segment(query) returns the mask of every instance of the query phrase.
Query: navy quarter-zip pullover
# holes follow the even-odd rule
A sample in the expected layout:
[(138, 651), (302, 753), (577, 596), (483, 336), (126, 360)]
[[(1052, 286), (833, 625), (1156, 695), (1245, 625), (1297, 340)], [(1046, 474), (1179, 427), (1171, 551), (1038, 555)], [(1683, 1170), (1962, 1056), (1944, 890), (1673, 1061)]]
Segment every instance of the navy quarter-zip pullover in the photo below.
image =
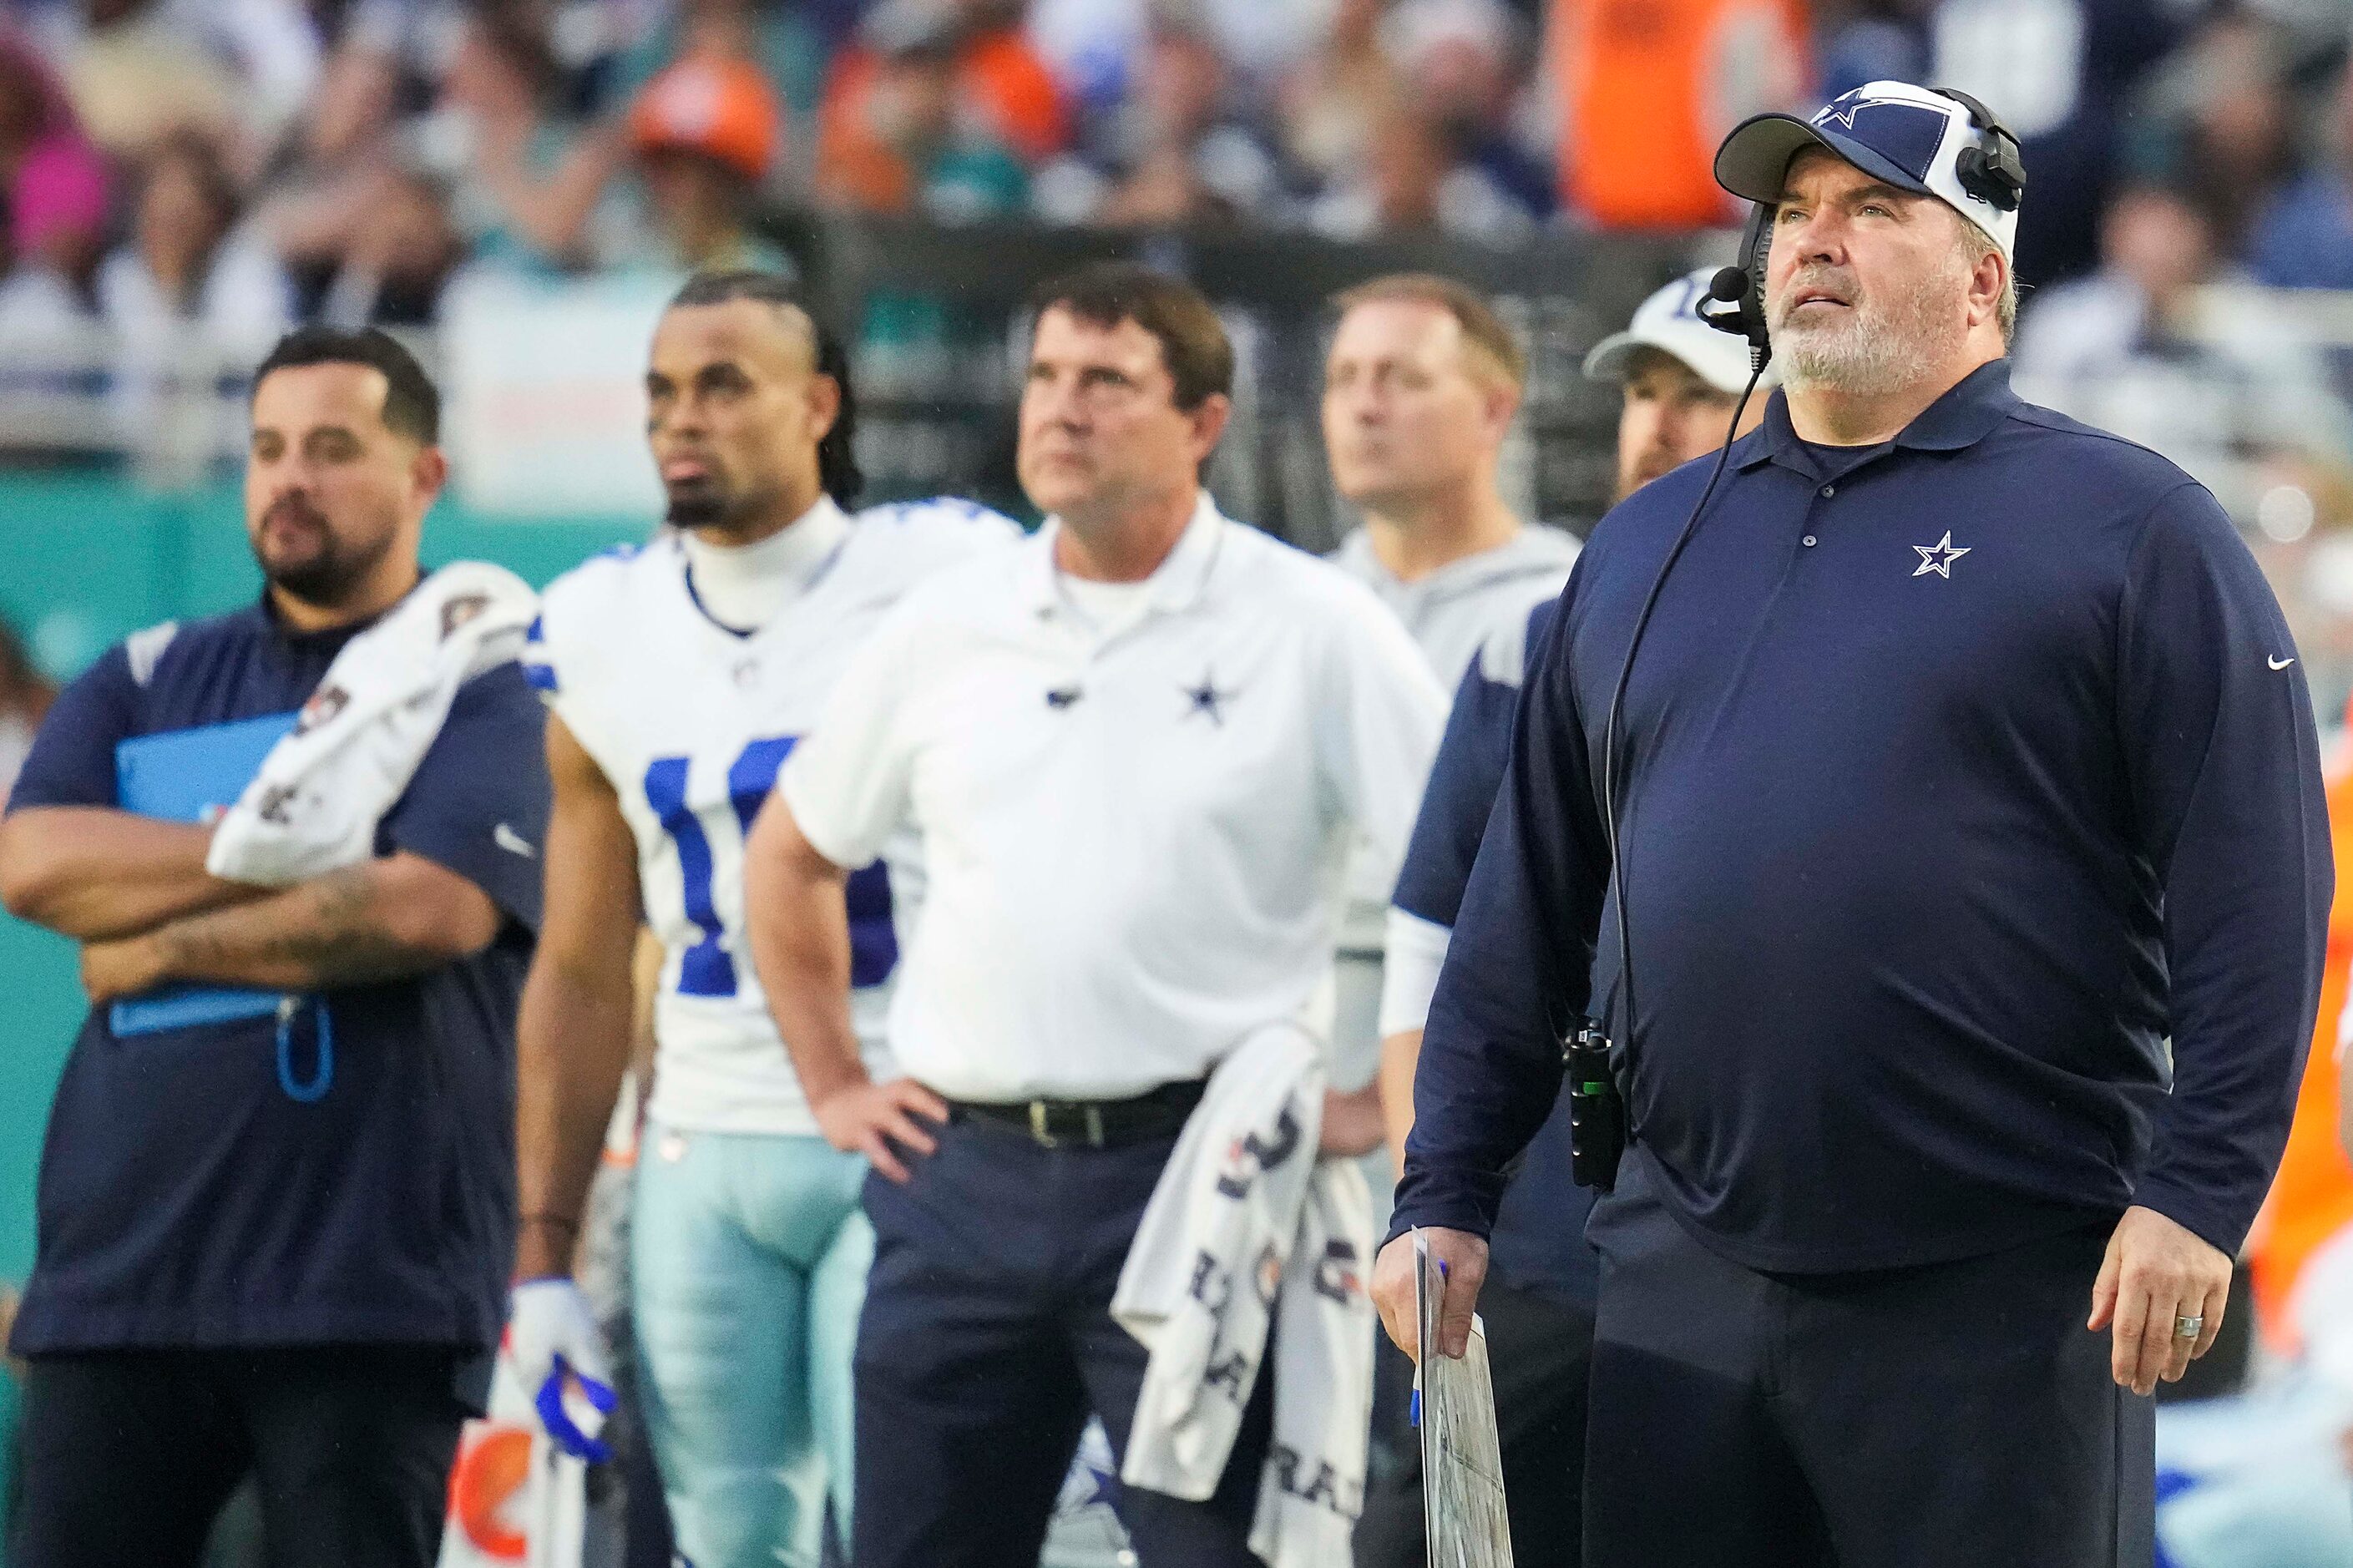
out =
[(1641, 599), (1704, 485), (1711, 457), (1643, 487), (1597, 526), (1522, 692), (1504, 783), (1480, 848), (1426, 1031), (1394, 1230), (1424, 1224), (1489, 1232), (1508, 1161), (1543, 1123), (1558, 1090), (1557, 1029), (1587, 1009), (1609, 1016), (1635, 1125), (1672, 1211), (1721, 1255), (1757, 1269), (1834, 1272), (1972, 1257), (2146, 1205), (2234, 1252), (2263, 1196), (2284, 1142), (2314, 1014), (2332, 876), (2312, 707), (2285, 625), (2249, 552), (2211, 496), (2158, 455), (2015, 398), (2000, 361), (1948, 391), (1896, 439), (1838, 470), (1794, 435), (1781, 394), (1744, 440), (1658, 603), (1624, 701), (1621, 833), (1638, 1018), (1626, 1018), (1601, 815), (1601, 754), (1609, 698)]

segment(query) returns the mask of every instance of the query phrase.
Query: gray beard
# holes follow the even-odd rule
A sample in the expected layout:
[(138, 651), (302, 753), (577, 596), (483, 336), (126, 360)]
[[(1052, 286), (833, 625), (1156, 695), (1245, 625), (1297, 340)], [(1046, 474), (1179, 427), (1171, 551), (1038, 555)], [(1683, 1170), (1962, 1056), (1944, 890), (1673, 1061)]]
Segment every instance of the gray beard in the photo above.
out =
[(1799, 390), (1821, 389), (1861, 397), (1885, 396), (1918, 383), (1957, 346), (1957, 331), (1950, 323), (1950, 296), (1957, 280), (1948, 267), (1905, 295), (1881, 303), (1866, 298), (1834, 323), (1792, 331), (1785, 316), (1774, 325), (1773, 345), (1785, 385)]

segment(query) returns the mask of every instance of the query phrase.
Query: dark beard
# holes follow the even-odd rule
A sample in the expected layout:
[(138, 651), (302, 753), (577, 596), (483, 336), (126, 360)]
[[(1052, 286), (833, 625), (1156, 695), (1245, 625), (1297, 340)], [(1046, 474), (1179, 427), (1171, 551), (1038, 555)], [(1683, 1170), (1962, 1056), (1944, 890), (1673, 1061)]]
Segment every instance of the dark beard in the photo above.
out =
[(314, 556), (292, 564), (276, 565), (256, 554), (268, 583), (297, 600), (309, 605), (330, 608), (344, 603), (383, 560), (394, 542), (389, 531), (376, 541), (349, 547), (322, 521), (323, 543)]
[(713, 495), (673, 496), (669, 500), (665, 520), (670, 526), (683, 530), (696, 530), (719, 524), (729, 521), (733, 510), (725, 500)]
[(682, 493), (674, 489), (667, 493), (666, 521), (672, 527), (689, 531), (735, 524), (759, 517), (774, 501), (776, 491), (773, 486), (755, 483), (746, 488), (733, 490), (716, 484), (698, 484)]

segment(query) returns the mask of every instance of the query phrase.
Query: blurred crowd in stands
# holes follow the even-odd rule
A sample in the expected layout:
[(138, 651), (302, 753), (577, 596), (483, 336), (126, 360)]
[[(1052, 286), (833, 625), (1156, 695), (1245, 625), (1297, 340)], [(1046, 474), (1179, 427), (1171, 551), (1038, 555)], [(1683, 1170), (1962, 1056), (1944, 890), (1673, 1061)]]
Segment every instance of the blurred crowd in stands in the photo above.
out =
[(1804, 106), (1879, 76), (1931, 80), (1977, 90), (2022, 134), (2031, 181), (2021, 272), (2042, 289), (2097, 269), (2112, 286), (2064, 342), (2070, 366), (2137, 294), (2144, 313), (2161, 313), (2143, 254), (2164, 251), (2168, 283), (2231, 273), (2285, 287), (2353, 287), (2353, 97), (2345, 90), (2346, 0), (18, 0), (0, 43), (0, 179), (8, 212), (0, 330), (13, 341), (66, 317), (93, 317), (148, 341), (187, 322), (258, 349), (290, 318), (428, 323), (445, 282), (468, 262), (544, 275), (773, 259), (744, 221), (760, 202), (957, 220), (1015, 214), (1060, 224), (1255, 223), (1348, 238), (1421, 230), (1506, 244), (1550, 226), (1701, 228), (1734, 218), (1706, 175), (1707, 153), (1728, 123), (1758, 108)]
[[(2158, 447), (2209, 480), (2250, 530), (2289, 550), (2351, 510), (2353, 314), (2337, 296), (2277, 291), (2353, 289), (2353, 0), (16, 0), (0, 32), (0, 382), (84, 384), (119, 432), (169, 437), (172, 388), (217, 380), (224, 394), (291, 321), (429, 329), (468, 269), (547, 279), (795, 261), (753, 217), (781, 210), (1122, 226), (1245, 225), (1345, 239), (1420, 234), (1504, 247), (1555, 230), (1707, 230), (1737, 222), (1707, 168), (1721, 132), (1747, 111), (1810, 104), (1880, 76), (1955, 85), (1988, 100), (2022, 136), (2030, 180), (2019, 258), (2029, 304), (2016, 357), (2022, 391)], [(233, 454), (241, 409), (227, 395), (184, 445)], [(2353, 611), (2353, 555), (2322, 572)], [(877, 312), (923, 302), (869, 301), (865, 337), (888, 331)], [(0, 406), (0, 447), (29, 443)]]

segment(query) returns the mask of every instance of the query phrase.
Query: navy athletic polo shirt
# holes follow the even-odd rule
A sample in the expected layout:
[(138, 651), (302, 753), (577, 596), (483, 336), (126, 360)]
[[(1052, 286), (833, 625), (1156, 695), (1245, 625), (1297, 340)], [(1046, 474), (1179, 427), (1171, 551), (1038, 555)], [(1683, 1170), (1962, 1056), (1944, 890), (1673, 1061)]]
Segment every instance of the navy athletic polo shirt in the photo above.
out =
[[(1546, 601), (1529, 613), (1522, 637), (1498, 637), (1472, 660), (1460, 685), (1427, 785), (1393, 900), (1396, 907), (1434, 925), (1454, 926), (1478, 849), (1509, 761), (1513, 719), (1525, 670), (1556, 616), (1557, 601)], [(1598, 1298), (1598, 1257), (1582, 1234), (1593, 1194), (1573, 1182), (1567, 1097), (1563, 1093), (1508, 1172), (1490, 1235), (1492, 1276), (1517, 1288), (1591, 1309)]]
[[(39, 1178), (37, 1260), (12, 1339), (19, 1354), (141, 1346), (231, 1346), (376, 1341), (491, 1346), (501, 1333), (513, 1235), (514, 1016), (541, 910), (540, 864), (548, 805), (541, 706), (517, 666), (503, 665), (464, 686), (406, 792), (379, 826), (378, 852), (406, 850), (450, 868), (485, 890), (506, 918), (489, 950), (409, 980), (330, 991), (322, 999), (332, 1033), (332, 1071), (322, 1095), (303, 1104), (282, 1088), (273, 1016), (116, 1037), (102, 1009), (84, 1020), (51, 1110)], [(60, 696), (45, 721), (9, 807), (115, 805), (118, 742), (290, 711), (302, 704), (354, 629), (297, 636), (259, 605), (203, 622), (151, 629), (111, 649)], [(301, 1088), (315, 1079), (318, 1008), (301, 1009), (290, 1038)]]
[[(1835, 477), (1794, 434), (1781, 394), (1746, 438), (1659, 601), (1626, 696), (1623, 831), (1636, 1009), (1629, 1104), (1672, 1211), (1722, 1255), (1757, 1269), (1829, 1272), (1967, 1258), (2147, 1205), (2234, 1252), (2259, 1206), (2284, 1143), (2315, 1009), (2332, 875), (2312, 708), (2284, 621), (2249, 553), (2212, 497), (2159, 456), (2015, 398), (1999, 361), (1948, 391), (1889, 446)], [(1559, 1024), (1599, 998), (1622, 1052), (1628, 1034), (1600, 813), (1599, 766), (1609, 701), (1641, 603), (1707, 477), (1705, 458), (1641, 489), (1598, 525), (1523, 693), (1504, 786), (1479, 853), (1426, 1030), (1395, 1224), (1491, 1228), (1505, 1166), (1556, 1101)]]

